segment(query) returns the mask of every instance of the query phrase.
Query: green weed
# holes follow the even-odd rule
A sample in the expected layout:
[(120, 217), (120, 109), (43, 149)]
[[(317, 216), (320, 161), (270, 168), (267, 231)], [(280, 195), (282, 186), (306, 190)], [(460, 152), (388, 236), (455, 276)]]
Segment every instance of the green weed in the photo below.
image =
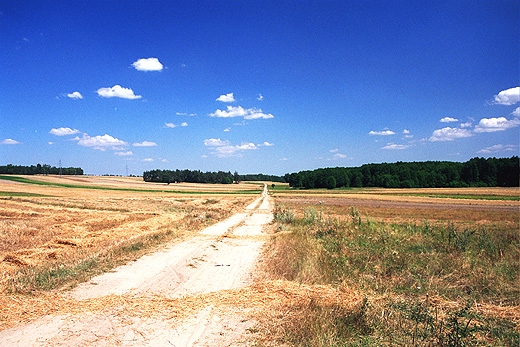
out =
[[(363, 218), (355, 207), (351, 207), (345, 219), (327, 218), (314, 209), (306, 209), (299, 219), (289, 207), (278, 205), (275, 217), (287, 232), (274, 236), (270, 245), (268, 267), (271, 277), (308, 284), (317, 284), (355, 288), (367, 294), (368, 298), (362, 316), (348, 318), (337, 316), (332, 308), (327, 308), (327, 313), (316, 312), (315, 308), (308, 307), (300, 313), (309, 316), (301, 321), (303, 326), (295, 331), (287, 331), (288, 340), (284, 342), (292, 346), (328, 345), (333, 346), (375, 346), (390, 344), (401, 346), (515, 346), (520, 342), (514, 323), (504, 319), (480, 316), (467, 302), (480, 302), (496, 305), (519, 305), (520, 291), (516, 285), (520, 280), (519, 233), (512, 231), (473, 227), (460, 227), (454, 223), (432, 224), (428, 222), (397, 224), (377, 223)], [(460, 304), (458, 309), (427, 303), (428, 294)], [(371, 304), (372, 296), (387, 297), (387, 305)], [(316, 321), (310, 317), (321, 317), (319, 329), (315, 329)], [(392, 299), (395, 297), (408, 297), (406, 301)], [(310, 336), (302, 335), (303, 330), (309, 331)], [(336, 330), (351, 331), (342, 335)]]

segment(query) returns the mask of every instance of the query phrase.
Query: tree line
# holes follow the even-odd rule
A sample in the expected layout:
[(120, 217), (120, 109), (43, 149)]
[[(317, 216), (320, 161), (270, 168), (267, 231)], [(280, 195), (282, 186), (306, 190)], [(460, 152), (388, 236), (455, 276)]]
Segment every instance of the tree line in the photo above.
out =
[(40, 164), (28, 166), (16, 165), (8, 164), (0, 167), (0, 174), (7, 174), (30, 175), (47, 175), (51, 174), (56, 175), (60, 174), (67, 175), (83, 175), (84, 173), (83, 168), (65, 167), (59, 168), (45, 164), (43, 165)]
[(372, 187), (395, 188), (428, 188), (451, 187), (492, 187), (496, 186), (519, 187), (519, 156), (514, 156), (510, 158), (473, 158), (464, 163), (443, 161), (409, 162), (404, 162), (373, 164), (366, 164), (359, 167), (347, 167), (323, 168), (284, 175), (284, 179), (292, 188), (326, 188), (331, 189), (345, 187)]
[(230, 184), (234, 182), (236, 177), (238, 180), (238, 172), (234, 175), (229, 172), (217, 171), (219, 172), (203, 172), (199, 170), (164, 170), (156, 169), (158, 170), (145, 171), (143, 174), (143, 180), (146, 182), (175, 183), (185, 182), (192, 183), (211, 183)]
[(247, 174), (239, 175), (239, 180), (242, 181), (261, 181), (278, 182), (285, 183), (285, 181), (284, 177), (274, 175), (270, 175), (259, 173), (261, 174)]

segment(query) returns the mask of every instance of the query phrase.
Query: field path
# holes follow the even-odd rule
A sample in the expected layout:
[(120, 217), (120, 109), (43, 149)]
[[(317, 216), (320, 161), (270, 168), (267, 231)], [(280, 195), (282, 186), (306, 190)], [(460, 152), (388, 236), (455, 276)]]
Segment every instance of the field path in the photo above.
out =
[[(196, 236), (158, 252), (142, 257), (136, 261), (94, 278), (65, 294), (67, 303), (78, 308), (68, 308), (65, 313), (46, 316), (27, 324), (0, 332), (0, 346), (207, 346), (246, 346), (244, 334), (254, 323), (241, 316), (239, 311), (219, 309), (218, 305), (208, 301), (201, 304), (196, 298), (204, 294), (235, 289), (247, 286), (251, 281), (251, 275), (264, 241), (263, 228), (272, 221), (272, 208), (265, 184), (263, 194), (240, 213), (205, 229)], [(199, 302), (192, 310), (184, 306), (177, 315), (161, 315), (161, 308), (166, 304), (170, 308), (180, 301)]]

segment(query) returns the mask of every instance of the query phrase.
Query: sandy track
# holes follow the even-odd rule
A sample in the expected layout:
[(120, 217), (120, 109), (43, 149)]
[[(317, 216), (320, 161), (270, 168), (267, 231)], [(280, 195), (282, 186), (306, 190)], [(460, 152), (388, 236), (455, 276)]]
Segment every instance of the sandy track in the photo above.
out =
[[(188, 297), (199, 294), (239, 288), (247, 285), (264, 241), (261, 236), (264, 226), (272, 221), (272, 208), (265, 185), (263, 194), (242, 212), (204, 230), (195, 237), (156, 253), (145, 256), (136, 261), (94, 278), (66, 294), (70, 302), (79, 304), (115, 295), (131, 299), (147, 297), (168, 299)], [(201, 310), (196, 310), (182, 320), (163, 317), (159, 314), (152, 317), (144, 317), (117, 307), (104, 307), (101, 311), (59, 314), (43, 317), (29, 324), (0, 332), (0, 346), (162, 346), (243, 346), (248, 344), (243, 339), (245, 330), (254, 324), (240, 316), (240, 312), (219, 310), (209, 303)]]

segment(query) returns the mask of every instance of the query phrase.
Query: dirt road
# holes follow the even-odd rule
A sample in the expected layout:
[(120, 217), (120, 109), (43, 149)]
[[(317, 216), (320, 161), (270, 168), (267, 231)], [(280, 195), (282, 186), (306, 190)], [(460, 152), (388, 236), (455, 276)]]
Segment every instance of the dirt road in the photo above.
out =
[[(0, 346), (225, 346), (246, 346), (244, 334), (254, 323), (241, 316), (240, 312), (219, 309), (215, 304), (194, 299), (202, 294), (223, 291), (242, 287), (250, 283), (252, 271), (264, 242), (263, 229), (272, 219), (272, 209), (266, 185), (262, 195), (240, 213), (204, 230), (197, 236), (156, 253), (145, 256), (136, 261), (94, 278), (65, 294), (69, 307), (63, 309), (61, 313), (40, 318), (27, 325), (17, 327), (0, 332)], [(190, 302), (197, 301), (196, 307), (182, 306), (183, 310), (172, 316), (171, 307), (180, 301)], [(170, 307), (169, 315), (161, 314), (161, 307)]]

